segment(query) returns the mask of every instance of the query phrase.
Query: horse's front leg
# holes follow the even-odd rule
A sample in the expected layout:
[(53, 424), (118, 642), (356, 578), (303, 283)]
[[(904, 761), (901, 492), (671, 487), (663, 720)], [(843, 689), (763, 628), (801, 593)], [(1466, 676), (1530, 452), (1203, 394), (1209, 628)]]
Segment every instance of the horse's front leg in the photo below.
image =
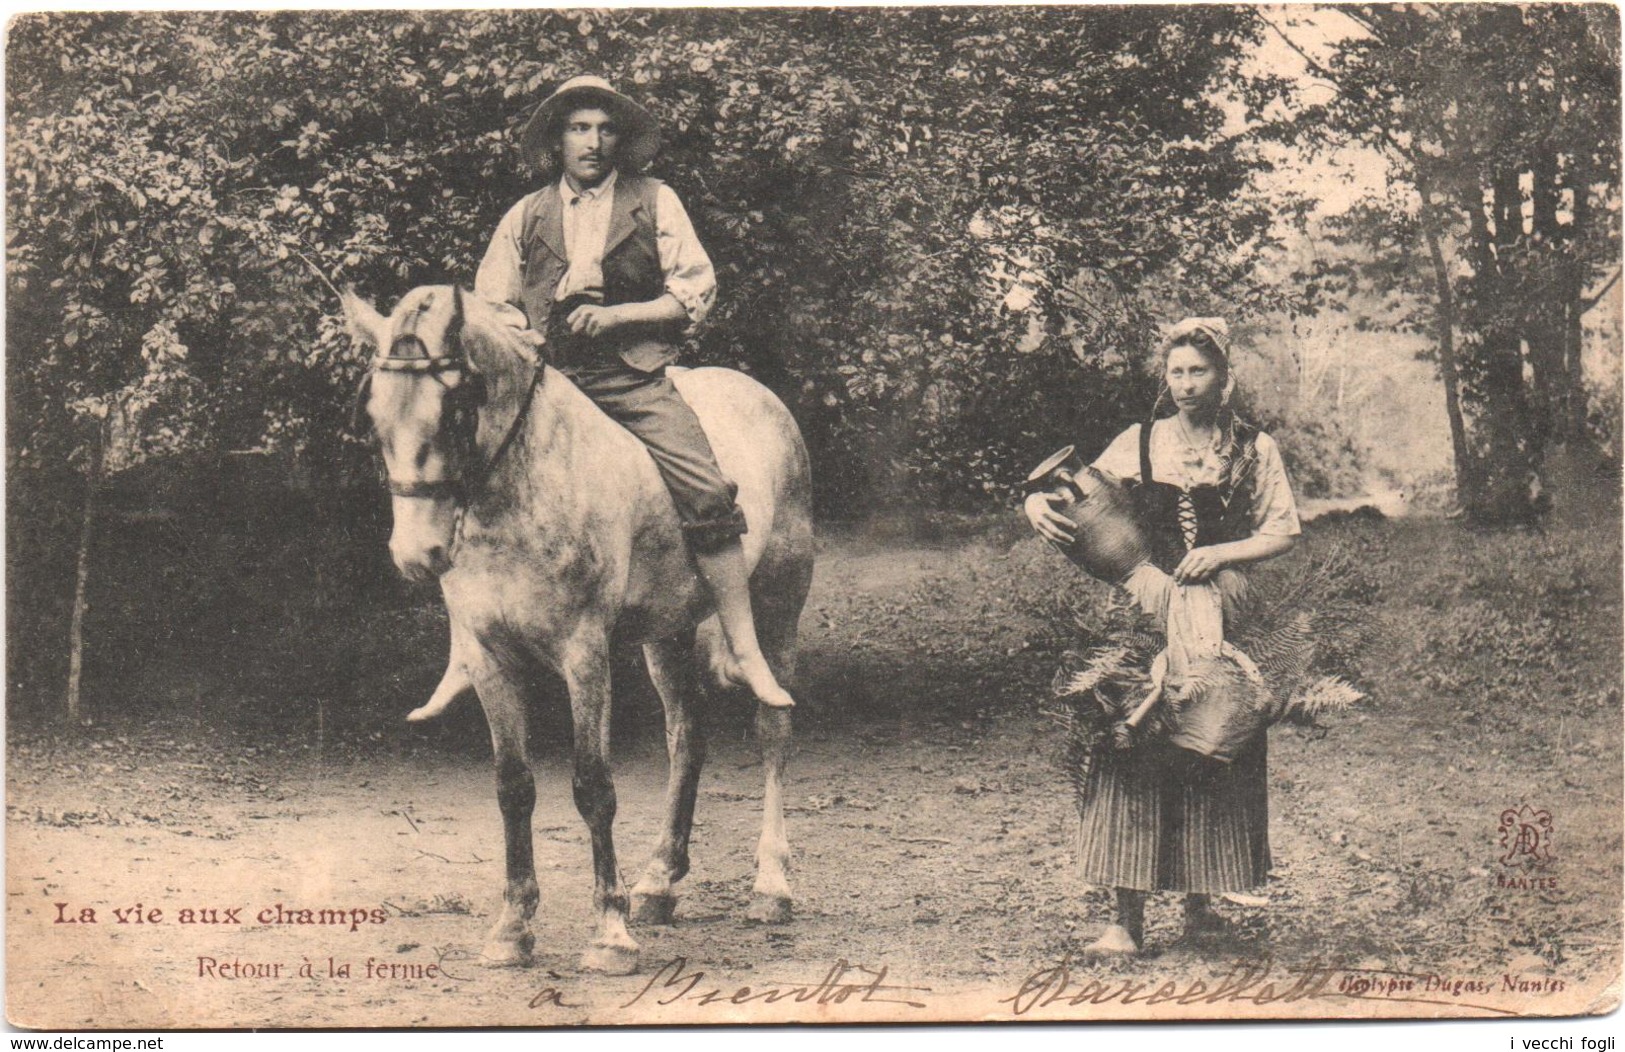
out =
[(791, 710), (758, 705), (757, 731), (766, 777), (763, 800), (763, 824), (757, 851), (757, 877), (746, 919), (761, 923), (785, 923), (791, 919), (792, 898), (787, 876), (790, 854), (784, 819), (782, 779), (791, 732)]
[(677, 904), (672, 886), (689, 871), (689, 845), (700, 773), (705, 757), (705, 740), (697, 724), (694, 705), (701, 696), (694, 652), (694, 631), (644, 646), (647, 667), (664, 705), (669, 768), (662, 835), (643, 874), (632, 890), (633, 917), (644, 923), (670, 924)]
[(491, 662), (484, 662), (473, 676), (491, 734), (495, 762), (498, 800), (503, 820), (506, 855), (506, 887), (502, 912), (482, 951), (482, 963), (493, 966), (529, 965), (535, 941), (528, 924), (540, 901), (535, 872), (531, 823), (536, 795), (527, 746), (528, 726), (526, 696), (516, 680)]
[(612, 828), (618, 806), (609, 764), (611, 724), (611, 692), (607, 632), (581, 632), (571, 644), (565, 656), (563, 671), (571, 699), (574, 733), (574, 796), (578, 810), (588, 825), (593, 849), (594, 881), (593, 907), (598, 919), (595, 934), (581, 961), (581, 969), (619, 975), (635, 972), (638, 964), (638, 945), (627, 930), (628, 902), (616, 861)]

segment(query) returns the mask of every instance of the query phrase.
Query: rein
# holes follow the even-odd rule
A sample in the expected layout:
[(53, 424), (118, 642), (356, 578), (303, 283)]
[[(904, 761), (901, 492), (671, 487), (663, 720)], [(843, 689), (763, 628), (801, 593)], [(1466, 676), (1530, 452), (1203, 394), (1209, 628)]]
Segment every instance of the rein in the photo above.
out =
[(519, 409), (497, 448), (476, 474), (471, 486), (461, 493), (464, 498), (476, 495), (482, 490), (504, 455), (516, 439), (523, 423), (528, 416), (536, 391), (543, 379), (545, 366), (539, 364), (534, 367), (530, 381), (526, 386)]

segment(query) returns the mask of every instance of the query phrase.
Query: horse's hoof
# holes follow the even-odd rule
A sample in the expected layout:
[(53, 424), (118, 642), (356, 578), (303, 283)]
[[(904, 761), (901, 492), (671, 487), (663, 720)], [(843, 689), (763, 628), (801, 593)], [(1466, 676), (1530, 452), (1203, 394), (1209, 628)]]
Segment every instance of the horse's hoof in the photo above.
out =
[(677, 896), (669, 894), (646, 894), (634, 892), (631, 898), (631, 910), (632, 918), (636, 923), (655, 925), (669, 925), (674, 924)]
[(629, 975), (636, 972), (639, 964), (639, 949), (635, 946), (593, 944), (588, 947), (581, 958), (580, 969), (585, 972), (592, 972), (610, 975)]
[(764, 924), (787, 924), (792, 918), (792, 903), (789, 897), (762, 895), (754, 895), (746, 914), (746, 920), (751, 923)]
[(527, 967), (533, 962), (534, 935), (527, 933), (515, 941), (494, 940), (486, 944), (479, 957), (479, 962), (482, 966), (494, 968)]

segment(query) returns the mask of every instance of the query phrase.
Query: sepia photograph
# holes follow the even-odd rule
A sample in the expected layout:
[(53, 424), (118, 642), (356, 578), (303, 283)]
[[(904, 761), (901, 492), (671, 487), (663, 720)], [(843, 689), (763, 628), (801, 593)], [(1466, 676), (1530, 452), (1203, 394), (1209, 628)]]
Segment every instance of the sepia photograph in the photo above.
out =
[(1618, 1011), (1623, 968), (1621, 12), (1604, 3), (76, 12), (14, 15), (5, 33), (6, 314), (5, 1020), (19, 1030), (259, 1030), (1595, 1017)]

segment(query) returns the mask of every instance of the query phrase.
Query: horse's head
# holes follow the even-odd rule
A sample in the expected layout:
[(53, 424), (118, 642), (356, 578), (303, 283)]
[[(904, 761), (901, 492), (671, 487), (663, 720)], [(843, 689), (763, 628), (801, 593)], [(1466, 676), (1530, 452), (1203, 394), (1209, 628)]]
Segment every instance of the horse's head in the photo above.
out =
[(479, 410), (485, 399), (485, 380), (463, 348), (465, 309), (462, 293), (454, 287), (424, 287), (407, 294), (387, 319), (351, 292), (343, 297), (348, 330), (374, 353), (357, 398), (357, 412), (364, 408), (378, 436), (392, 496), (393, 526), (389, 549), (398, 568), (410, 580), (426, 580), (450, 570), (459, 504), (481, 468), (476, 436)]

